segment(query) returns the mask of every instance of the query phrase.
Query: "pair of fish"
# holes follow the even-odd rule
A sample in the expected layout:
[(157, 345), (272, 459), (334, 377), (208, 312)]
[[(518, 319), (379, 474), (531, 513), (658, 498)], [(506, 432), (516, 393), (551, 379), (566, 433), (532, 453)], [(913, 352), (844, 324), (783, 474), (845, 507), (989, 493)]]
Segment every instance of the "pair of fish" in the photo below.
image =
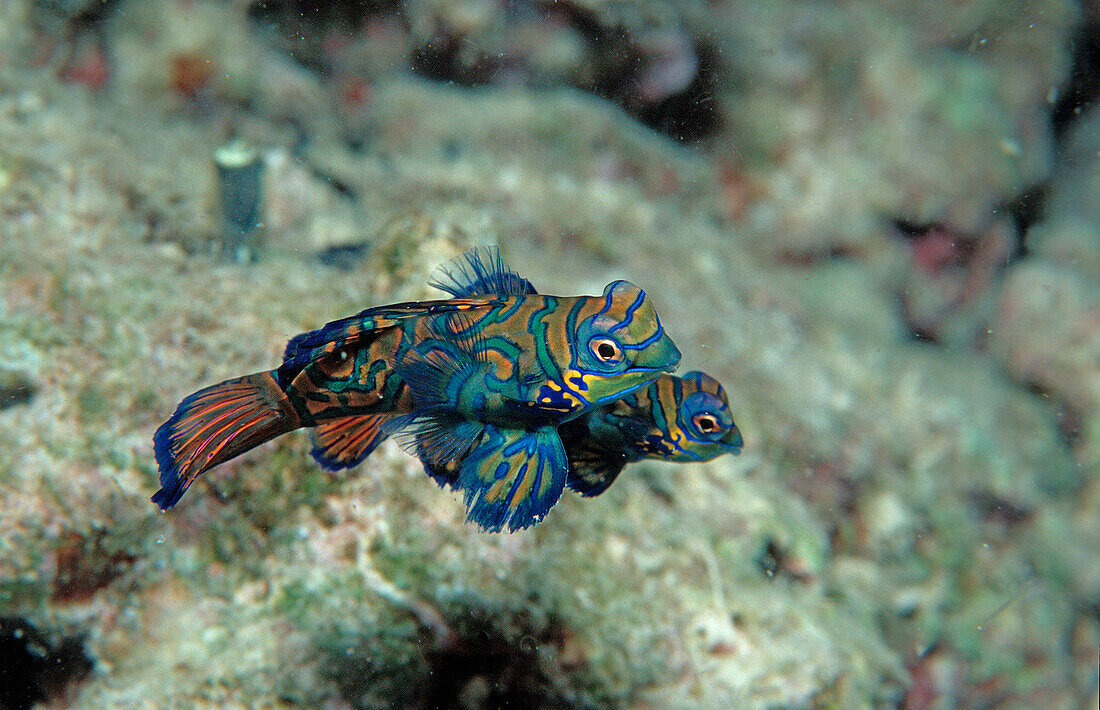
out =
[(586, 496), (605, 491), (627, 462), (654, 455), (672, 460), (701, 460), (740, 449), (741, 442), (720, 385), (698, 372), (682, 380), (663, 374), (677, 366), (680, 356), (641, 288), (621, 280), (608, 285), (600, 297), (559, 297), (539, 295), (528, 281), (505, 267), (494, 251), (468, 253), (433, 283), (454, 298), (371, 308), (290, 340), (281, 367), (216, 384), (188, 396), (153, 437), (162, 487), (152, 500), (163, 509), (172, 508), (199, 474), (264, 442), (300, 427), (313, 427), (314, 457), (331, 470), (356, 466), (385, 438), (394, 433), (440, 485), (449, 485), (464, 492), (468, 519), (491, 531), (523, 529), (540, 521), (568, 485)]

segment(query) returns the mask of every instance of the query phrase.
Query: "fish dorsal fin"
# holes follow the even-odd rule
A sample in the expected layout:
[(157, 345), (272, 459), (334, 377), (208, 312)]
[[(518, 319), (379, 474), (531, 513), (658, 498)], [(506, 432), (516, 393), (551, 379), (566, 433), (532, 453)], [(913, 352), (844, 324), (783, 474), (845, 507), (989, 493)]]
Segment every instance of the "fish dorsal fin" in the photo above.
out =
[(437, 269), (429, 285), (457, 297), (469, 297), (490, 295), (515, 296), (537, 294), (536, 289), (529, 281), (503, 264), (497, 246), (473, 248)]
[(389, 306), (369, 308), (354, 315), (329, 322), (320, 328), (297, 335), (290, 339), (286, 345), (280, 370), (296, 371), (310, 362), (339, 348), (351, 346), (373, 338), (382, 329), (396, 325), (405, 319), (421, 316), (443, 301), (422, 303), (405, 303)]
[(462, 314), (467, 310), (494, 306), (499, 300), (484, 296), (401, 303), (369, 308), (355, 315), (330, 322), (318, 329), (294, 336), (287, 342), (278, 376), (280, 383), (286, 384), (308, 363), (342, 348), (357, 347), (367, 344), (385, 329), (405, 324), (412, 319), (449, 314)]

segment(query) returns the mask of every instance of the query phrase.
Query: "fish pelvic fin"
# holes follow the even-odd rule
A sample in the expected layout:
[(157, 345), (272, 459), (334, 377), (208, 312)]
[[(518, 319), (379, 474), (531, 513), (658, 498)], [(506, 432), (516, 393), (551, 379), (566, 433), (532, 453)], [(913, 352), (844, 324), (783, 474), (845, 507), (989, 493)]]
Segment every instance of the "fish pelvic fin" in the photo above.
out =
[(575, 449), (571, 446), (567, 451), (569, 462), (569, 472), (566, 483), (569, 488), (585, 497), (595, 497), (605, 492), (622, 471), (628, 461), (626, 456), (601, 451), (594, 449)]
[(477, 446), (472, 449), (460, 465), (451, 486), (463, 492), (467, 511), (467, 518), (488, 532), (513, 531), (527, 528), (540, 522), (562, 495), (568, 471), (568, 464), (564, 448), (555, 428), (548, 425), (533, 431), (504, 429), (486, 424), (484, 434)]
[(415, 413), (394, 418), (384, 426), (383, 431), (401, 430), (396, 439), (406, 451), (421, 460), (427, 473), (441, 486), (453, 482), (460, 464), (480, 442), (484, 433), (485, 425), (466, 418), (444, 407), (438, 406), (423, 409)]
[(457, 297), (471, 297), (489, 295), (516, 296), (538, 293), (533, 285), (525, 278), (503, 264), (498, 248), (494, 246), (475, 248), (467, 251), (457, 258), (437, 268), (429, 285)]
[(389, 436), (383, 429), (383, 424), (391, 417), (387, 413), (377, 415), (357, 415), (324, 422), (311, 429), (312, 456), (327, 471), (337, 471), (353, 468), (364, 460)]
[(153, 437), (155, 456), (159, 467), (161, 488), (151, 499), (162, 511), (172, 508), (198, 476), (217, 465), (300, 426), (300, 419), (275, 379), (274, 372), (261, 372), (229, 380), (200, 390), (182, 400), (173, 415), (157, 429)]

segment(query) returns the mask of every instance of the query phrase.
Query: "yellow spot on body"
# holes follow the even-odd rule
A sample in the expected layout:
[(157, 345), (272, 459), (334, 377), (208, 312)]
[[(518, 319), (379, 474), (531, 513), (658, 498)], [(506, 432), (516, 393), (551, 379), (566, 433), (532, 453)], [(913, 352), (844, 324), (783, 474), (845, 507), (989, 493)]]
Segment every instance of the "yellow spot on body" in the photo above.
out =
[[(548, 389), (560, 396), (556, 398), (551, 395), (543, 395), (539, 398), (539, 402), (545, 404), (551, 404), (557, 399), (561, 399), (566, 402), (566, 406), (555, 408), (566, 413), (574, 410), (583, 406), (582, 400), (570, 389), (561, 383), (551, 381), (542, 386), (544, 389)], [(571, 370), (564, 373), (567, 378), (571, 373), (578, 374)]]
[(686, 437), (683, 432), (679, 427), (673, 427), (670, 431), (670, 436), (671, 442), (666, 442), (665, 446), (669, 453), (675, 453), (683, 448), (682, 444), (686, 442)]

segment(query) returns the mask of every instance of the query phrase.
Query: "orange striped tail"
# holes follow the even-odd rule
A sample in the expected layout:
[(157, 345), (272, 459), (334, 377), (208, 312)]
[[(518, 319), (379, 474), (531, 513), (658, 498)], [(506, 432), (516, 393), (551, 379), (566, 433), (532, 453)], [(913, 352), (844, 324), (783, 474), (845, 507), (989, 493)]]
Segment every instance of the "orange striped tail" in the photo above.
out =
[(204, 472), (261, 444), (300, 426), (300, 419), (271, 372), (262, 372), (229, 380), (203, 389), (185, 398), (170, 419), (158, 428), (153, 439), (156, 459), (159, 467), (161, 489), (151, 498), (162, 510), (168, 510), (176, 504), (193, 481)]

